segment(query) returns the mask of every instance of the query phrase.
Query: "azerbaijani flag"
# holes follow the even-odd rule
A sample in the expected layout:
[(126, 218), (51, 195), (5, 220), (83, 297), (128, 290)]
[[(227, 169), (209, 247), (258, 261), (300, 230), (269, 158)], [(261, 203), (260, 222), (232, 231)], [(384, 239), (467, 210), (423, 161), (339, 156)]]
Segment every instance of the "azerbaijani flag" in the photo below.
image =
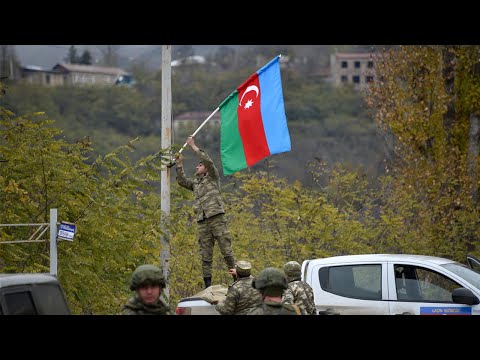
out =
[(219, 105), (221, 122), (221, 158), (224, 174), (229, 175), (242, 169), (249, 167), (270, 155), (290, 151), (291, 147), (290, 139), (285, 112), (279, 62), (280, 54), (252, 75)]

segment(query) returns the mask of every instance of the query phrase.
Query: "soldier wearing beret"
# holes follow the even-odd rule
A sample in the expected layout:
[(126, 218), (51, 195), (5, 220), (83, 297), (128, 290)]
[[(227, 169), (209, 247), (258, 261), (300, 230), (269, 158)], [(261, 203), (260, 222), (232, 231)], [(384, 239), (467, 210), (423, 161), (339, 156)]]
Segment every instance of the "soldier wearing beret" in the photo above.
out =
[(225, 300), (218, 303), (215, 307), (218, 312), (222, 315), (244, 315), (258, 304), (261, 304), (262, 300), (260, 292), (252, 287), (252, 282), (253, 278), (251, 275), (252, 264), (247, 261), (238, 261), (234, 268), (229, 271), (230, 274), (235, 275), (237, 279), (228, 289)]

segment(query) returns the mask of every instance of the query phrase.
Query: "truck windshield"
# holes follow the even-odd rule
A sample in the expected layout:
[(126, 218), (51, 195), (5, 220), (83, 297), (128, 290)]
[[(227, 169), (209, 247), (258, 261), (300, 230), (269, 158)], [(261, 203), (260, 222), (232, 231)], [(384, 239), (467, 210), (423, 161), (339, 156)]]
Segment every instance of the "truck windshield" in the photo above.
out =
[(479, 290), (480, 290), (480, 273), (476, 271), (469, 268), (468, 267), (458, 263), (448, 263), (450, 264), (441, 265), (445, 268), (464, 279), (466, 281), (475, 287)]

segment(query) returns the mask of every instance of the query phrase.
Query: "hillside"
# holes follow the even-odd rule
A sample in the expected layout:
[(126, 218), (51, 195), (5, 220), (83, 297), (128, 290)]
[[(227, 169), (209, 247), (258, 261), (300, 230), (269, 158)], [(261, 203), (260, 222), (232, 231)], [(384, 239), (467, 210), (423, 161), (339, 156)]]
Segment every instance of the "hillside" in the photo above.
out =
[[(22, 65), (33, 65), (45, 68), (51, 68), (57, 63), (63, 61), (71, 45), (15, 45), (16, 56)], [(122, 67), (129, 68), (133, 63), (137, 62), (145, 64), (149, 70), (159, 69), (161, 65), (162, 45), (113, 45), (118, 55), (118, 65)], [(94, 63), (100, 63), (104, 55), (101, 49), (106, 45), (74, 45), (80, 53), (87, 49), (91, 53), (94, 59)], [(193, 50), (196, 55), (208, 56), (214, 53), (221, 45), (192, 45)], [(241, 45), (226, 45), (234, 49), (238, 49)], [(176, 58), (175, 51), (172, 59)], [(174, 50), (178, 46), (174, 46)]]
[[(266, 168), (292, 181), (299, 180), (308, 185), (311, 181), (308, 169), (310, 163), (326, 162), (330, 167), (339, 162), (349, 168), (360, 168), (369, 176), (374, 177), (383, 172), (383, 160), (385, 156), (382, 141), (373, 122), (364, 111), (361, 93), (349, 88), (334, 88), (295, 69), (283, 70), (282, 76), (286, 111), (291, 136), (292, 152), (273, 156), (252, 167), (253, 171)], [(138, 82), (135, 88), (49, 88), (16, 84), (9, 85), (4, 105), (19, 115), (42, 111), (61, 128), (66, 139), (73, 141), (88, 137), (96, 154), (104, 154), (123, 144), (138, 137), (135, 143), (136, 150), (132, 155), (135, 159), (156, 152), (160, 146), (159, 121), (161, 117), (161, 72), (150, 72), (141, 67), (132, 69)], [(173, 117), (185, 111), (213, 111), (226, 96), (256, 70), (256, 63), (247, 63), (236, 68), (232, 65), (226, 69), (195, 67), (175, 71), (172, 76)], [(198, 143), (208, 151), (220, 166), (220, 134), (202, 130), (197, 136)], [(311, 48), (296, 45), (291, 47), (286, 46), (286, 50), (307, 58), (321, 55), (328, 57), (330, 46)], [(243, 61), (252, 60), (250, 55), (253, 50), (267, 54), (278, 51), (278, 46), (264, 46), (257, 49), (248, 46), (235, 55)], [(188, 133), (174, 133), (172, 139), (178, 148), (183, 144)], [(186, 166), (194, 166), (195, 159), (186, 159)]]
[[(259, 49), (278, 48), (289, 49), (293, 51), (296, 56), (304, 56), (313, 58), (324, 63), (329, 60), (326, 55), (336, 49), (339, 51), (363, 51), (370, 47), (363, 45), (286, 45), (282, 46), (266, 45), (172, 45), (172, 60), (188, 55), (212, 56), (224, 48), (240, 53), (250, 51), (254, 54)], [(105, 56), (106, 47), (110, 46), (112, 51), (116, 54), (117, 65), (129, 69), (137, 64), (141, 64), (151, 71), (161, 69), (162, 45), (74, 45), (79, 53), (87, 50), (92, 54), (94, 64), (101, 64)], [(16, 55), (21, 65), (30, 65), (39, 66), (45, 68), (51, 68), (59, 62), (63, 61), (66, 56), (71, 45), (14, 45)]]

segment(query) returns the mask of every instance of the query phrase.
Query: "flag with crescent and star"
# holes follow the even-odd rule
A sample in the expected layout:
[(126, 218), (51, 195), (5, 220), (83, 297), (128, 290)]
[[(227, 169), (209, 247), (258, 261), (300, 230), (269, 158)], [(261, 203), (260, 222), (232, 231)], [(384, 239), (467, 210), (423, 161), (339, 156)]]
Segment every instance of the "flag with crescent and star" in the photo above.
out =
[(283, 94), (279, 60), (281, 55), (279, 55), (252, 75), (219, 105), (221, 122), (221, 158), (224, 174), (228, 175), (253, 165), (263, 159), (274, 154), (290, 151), (291, 147), (290, 138), (284, 106)]

